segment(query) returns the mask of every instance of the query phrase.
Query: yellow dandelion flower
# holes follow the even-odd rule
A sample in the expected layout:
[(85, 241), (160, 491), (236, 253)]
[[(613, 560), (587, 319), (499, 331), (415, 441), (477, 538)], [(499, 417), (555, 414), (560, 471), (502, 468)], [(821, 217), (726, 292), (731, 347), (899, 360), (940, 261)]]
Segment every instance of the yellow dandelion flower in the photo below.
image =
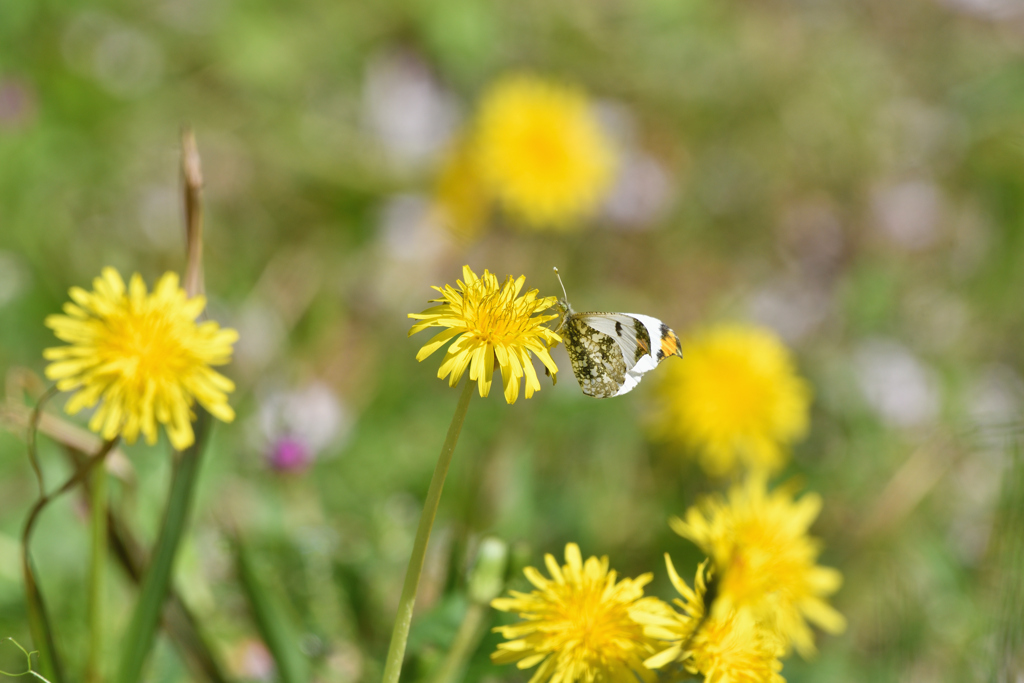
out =
[(707, 591), (707, 559), (699, 565), (696, 576), (695, 589), (691, 589), (679, 576), (666, 552), (665, 557), (670, 579), (683, 599), (676, 598), (673, 602), (682, 612), (678, 612), (669, 608), (663, 612), (641, 611), (634, 611), (632, 615), (635, 620), (643, 625), (646, 635), (660, 641), (668, 646), (646, 660), (645, 665), (653, 669), (658, 669), (672, 662), (686, 660), (690, 655), (689, 644), (699, 626), (703, 623), (705, 615), (704, 597)]
[(645, 625), (645, 634), (664, 642), (667, 647), (644, 662), (649, 668), (658, 669), (674, 662), (681, 662), (690, 673), (704, 675), (705, 683), (785, 683), (779, 672), (782, 667), (779, 656), (782, 652), (778, 639), (771, 633), (761, 629), (748, 611), (722, 611), (716, 602), (708, 616), (706, 604), (708, 560), (698, 567), (693, 590), (680, 578), (667, 554), (666, 563), (671, 581), (682, 597), (673, 601), (683, 612), (669, 611), (669, 615), (636, 613), (634, 618)]
[(509, 276), (502, 285), (487, 269), (480, 278), (466, 265), (463, 269), (463, 280), (457, 280), (458, 289), (449, 285), (433, 288), (443, 296), (430, 302), (441, 304), (407, 317), (419, 320), (410, 330), (410, 336), (430, 327), (446, 327), (421, 348), (416, 357), (419, 362), (453, 339), (438, 372), (439, 379), (449, 376), (449, 386), (455, 386), (469, 366), (469, 380), (478, 382), (479, 394), (485, 398), (490, 390), (496, 360), (502, 375), (505, 399), (510, 405), (517, 400), (521, 382), (525, 379), (525, 394), (528, 399), (541, 387), (531, 359), (531, 353), (538, 357), (555, 379), (557, 368), (548, 349), (560, 342), (562, 338), (543, 324), (558, 315), (534, 315), (555, 306), (557, 297), (537, 298), (538, 290), (529, 290), (523, 297), (518, 296), (525, 283), (525, 275), (513, 281)]
[(107, 266), (94, 281), (92, 293), (75, 286), (68, 293), (74, 302), (63, 305), (64, 315), (50, 315), (44, 321), (67, 346), (46, 349), (43, 356), (51, 362), (45, 372), (61, 391), (77, 390), (65, 406), (69, 415), (101, 403), (89, 422), (89, 427), (107, 440), (119, 435), (132, 444), (141, 432), (151, 445), (157, 439), (157, 423), (164, 424), (173, 447), (181, 451), (194, 442), (192, 405), (197, 401), (216, 418), (230, 423), (235, 415), (227, 400), (227, 392), (234, 391), (234, 383), (209, 367), (229, 363), (238, 332), (211, 321), (195, 323), (207, 303), (202, 295), (188, 299), (175, 273), (165, 273), (150, 295), (140, 275), (133, 275), (127, 288), (118, 271)]
[(483, 96), (477, 121), (475, 144), (479, 169), (486, 184), (502, 204), (532, 227), (569, 227), (578, 219), (594, 212), (610, 188), (616, 165), (612, 144), (596, 118), (585, 95), (576, 89), (520, 74), (499, 81)]
[(665, 604), (653, 598), (643, 598), (643, 587), (652, 580), (652, 574), (616, 581), (616, 571), (609, 571), (608, 557), (590, 557), (584, 563), (578, 546), (570, 542), (565, 549), (566, 564), (560, 567), (552, 554), (545, 555), (545, 563), (551, 578), (546, 578), (532, 566), (524, 570), (526, 577), (536, 589), (528, 594), (510, 590), (512, 597), (494, 599), (490, 604), (498, 610), (518, 613), (522, 621), (512, 625), (494, 628), (509, 641), (501, 643), (491, 657), (496, 664), (517, 663), (519, 670), (539, 666), (529, 683), (573, 683), (580, 680), (589, 683), (636, 683), (637, 679), (647, 682), (656, 681), (655, 674), (643, 665), (643, 661), (653, 653), (655, 641), (644, 634), (643, 628), (630, 614), (660, 613)]
[(756, 620), (773, 628), (787, 646), (791, 644), (804, 658), (814, 653), (813, 636), (808, 621), (831, 633), (841, 632), (845, 627), (845, 619), (823, 599), (838, 590), (843, 578), (838, 570), (816, 565), (821, 544), (807, 534), (822, 505), (821, 497), (810, 492), (796, 501), (790, 487), (781, 487), (769, 493), (764, 476), (752, 475), (743, 483), (730, 488), (727, 500), (718, 495), (707, 497), (699, 506), (688, 509), (685, 519), (674, 518), (669, 522), (676, 533), (692, 541), (711, 558), (718, 574), (718, 603), (726, 610), (749, 609)]
[(782, 664), (778, 657), (782, 653), (777, 639), (758, 625), (748, 610), (732, 611), (725, 617), (711, 617), (698, 630), (690, 644), (692, 654), (685, 667), (692, 673), (699, 673), (705, 676), (705, 683), (784, 683), (785, 679), (781, 675)]
[(775, 472), (785, 464), (788, 446), (805, 435), (808, 427), (808, 414), (811, 392), (806, 382), (797, 375), (788, 350), (772, 331), (750, 326), (726, 325), (707, 330), (682, 343), (682, 362), (674, 364), (663, 373), (660, 381), (661, 411), (655, 418), (655, 432), (660, 437), (696, 451), (704, 469), (714, 477), (729, 474), (744, 466)]

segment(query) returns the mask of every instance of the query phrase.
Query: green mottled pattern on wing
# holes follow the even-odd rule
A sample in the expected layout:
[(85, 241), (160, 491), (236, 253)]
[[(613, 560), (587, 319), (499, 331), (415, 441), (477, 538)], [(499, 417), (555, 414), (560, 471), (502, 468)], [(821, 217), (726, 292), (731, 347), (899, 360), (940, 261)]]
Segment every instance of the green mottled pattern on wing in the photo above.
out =
[(584, 394), (599, 398), (609, 397), (616, 394), (624, 380), (627, 369), (623, 355), (616, 341), (608, 335), (594, 329), (574, 315), (567, 320), (565, 327), (566, 347), (576, 377)]

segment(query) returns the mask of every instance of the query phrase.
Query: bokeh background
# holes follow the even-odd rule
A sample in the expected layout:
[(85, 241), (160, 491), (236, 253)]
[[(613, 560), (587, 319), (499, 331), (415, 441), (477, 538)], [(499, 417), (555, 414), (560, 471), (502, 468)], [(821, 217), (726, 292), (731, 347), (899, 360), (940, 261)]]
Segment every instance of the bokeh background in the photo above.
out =
[[(561, 294), (550, 268), (558, 265), (575, 308), (643, 312), (664, 320), (682, 335), (721, 320), (768, 325), (788, 344), (814, 392), (810, 430), (779, 480), (795, 477), (825, 500), (814, 534), (823, 540), (822, 564), (840, 568), (846, 583), (832, 601), (850, 622), (844, 635), (820, 637), (817, 658), (786, 660), (787, 681), (1012, 681), (1022, 656), (1024, 472), (1016, 457), (1024, 379), (1024, 7), (1016, 0), (646, 0), (330, 2), (326, 0), (4, 0), (0, 5), (0, 374), (43, 371), (42, 349), (55, 343), (42, 319), (108, 264), (148, 280), (184, 266), (177, 137), (184, 122), (195, 128), (205, 174), (207, 287), (212, 316), (242, 334), (227, 374), (237, 382), (235, 423), (216, 426), (176, 584), (235, 681), (275, 679), (235, 571), (228, 530), (239, 528), (316, 681), (378, 681), (422, 499), (458, 395), (413, 356), (427, 337), (407, 339), (407, 313), (424, 309), (433, 284), (454, 283), (463, 265), (526, 278), (545, 295)], [(706, 492), (724, 489), (682, 452), (651, 438), (647, 422), (658, 401), (656, 372), (628, 396), (598, 402), (579, 393), (563, 349), (556, 350), (560, 383), (509, 407), (498, 394), (473, 402), (442, 502), (410, 643), (409, 680), (430, 680), (467, 610), (466, 571), (483, 534), (496, 535), (511, 544), (511, 585), (523, 588), (520, 569), (573, 540), (626, 575), (656, 572), (650, 593), (671, 598), (662, 554), (689, 568), (702, 558), (665, 523)], [(621, 158), (613, 187), (596, 212), (571, 230), (537, 230), (496, 209), (471, 230), (453, 230), (436, 212), (443, 163), (489, 84), (507, 73), (525, 71), (587, 91)], [(83, 501), (71, 495), (45, 515), (33, 544), (39, 569), (71, 664), (85, 662), (86, 517)], [(18, 561), (19, 531), (35, 492), (20, 434), (0, 430), (0, 635), (29, 643)], [(115, 485), (115, 504), (151, 543), (169, 480), (169, 447), (128, 446), (132, 482)], [(112, 668), (135, 591), (111, 563), (109, 660)], [(488, 661), (498, 636), (483, 636), (464, 680), (525, 681), (528, 675)], [(149, 668), (152, 681), (191, 680), (175, 650), (162, 640)], [(51, 483), (69, 471), (62, 450), (43, 438), (40, 451)], [(24, 658), (4, 645), (0, 669), (19, 671)], [(16, 381), (8, 381), (8, 401), (24, 402)]]

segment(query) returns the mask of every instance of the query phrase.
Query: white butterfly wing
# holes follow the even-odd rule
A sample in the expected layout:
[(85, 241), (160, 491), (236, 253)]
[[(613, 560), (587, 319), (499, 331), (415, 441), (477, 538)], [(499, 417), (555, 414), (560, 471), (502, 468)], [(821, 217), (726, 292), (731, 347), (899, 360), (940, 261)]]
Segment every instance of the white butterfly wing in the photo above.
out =
[[(639, 320), (646, 329), (653, 343), (650, 353), (657, 363), (669, 355), (681, 355), (677, 336), (667, 325), (660, 320), (650, 316), (639, 314), (621, 314)], [(660, 343), (662, 354), (658, 354)]]
[(580, 315), (583, 322), (613, 339), (621, 350), (626, 364), (627, 371), (622, 385), (614, 395), (618, 396), (627, 393), (639, 384), (643, 374), (656, 368), (661, 359), (656, 355), (663, 336), (662, 329), (669, 330), (661, 321), (649, 316), (624, 313), (586, 313)]
[(635, 365), (638, 345), (635, 323), (629, 314), (605, 313), (584, 313), (579, 316), (581, 320), (594, 329), (607, 335), (615, 341), (622, 352), (628, 369)]

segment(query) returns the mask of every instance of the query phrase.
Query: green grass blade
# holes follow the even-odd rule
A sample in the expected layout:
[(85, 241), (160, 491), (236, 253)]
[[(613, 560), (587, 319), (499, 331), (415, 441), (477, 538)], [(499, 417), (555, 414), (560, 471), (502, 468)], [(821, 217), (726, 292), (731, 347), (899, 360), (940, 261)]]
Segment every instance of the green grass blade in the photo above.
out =
[(87, 683), (101, 683), (103, 678), (105, 640), (105, 628), (104, 623), (106, 599), (106, 585), (105, 581), (107, 552), (107, 473), (105, 467), (100, 466), (91, 474), (88, 494), (90, 499), (90, 526), (91, 538), (88, 603), (87, 607), (89, 628), (89, 652), (85, 679)]
[(996, 656), (992, 660), (993, 666), (992, 681), (1018, 681), (1024, 669), (1024, 620), (1021, 616), (1024, 611), (1024, 450), (1019, 440), (1014, 439), (1009, 449), (1007, 471), (1003, 478), (1003, 486), (995, 530), (996, 602), (993, 608)]
[[(116, 445), (117, 437), (104, 443), (99, 452), (79, 468), (75, 472), (60, 488), (52, 493), (43, 495), (36, 501), (27, 518), (22, 534), (22, 569), (28, 608), (29, 626), (36, 646), (39, 650), (44, 674), (54, 678), (56, 683), (64, 681), (63, 670), (57, 650), (54, 632), (46, 610), (30, 551), (32, 534), (39, 517), (52, 501), (84, 482), (96, 466), (102, 467), (106, 457)], [(29, 448), (34, 460), (34, 436)], [(33, 426), (32, 435), (36, 431)]]
[(37, 579), (38, 574), (30, 554), (30, 539), (35, 519), (48, 500), (44, 480), (37, 453), (37, 442), (38, 426), (44, 405), (57, 393), (56, 387), (51, 387), (38, 401), (31, 416), (27, 438), (28, 456), (39, 485), (39, 498), (29, 516), (22, 538), (22, 570), (26, 596), (27, 610), (30, 632), (37, 650), (43, 674), (59, 683), (64, 680), (63, 667), (56, 644), (54, 633)]
[(279, 680), (283, 683), (302, 683), (307, 680), (306, 673), (307, 666), (298, 646), (298, 634), (287, 615), (282, 597), (272, 590), (269, 583), (261, 578), (253, 562), (251, 555), (240, 538), (235, 538), (233, 545), (240, 583), (246, 596), (259, 632), (275, 662)]
[(201, 458), (209, 432), (210, 420), (208, 413), (199, 408), (195, 427), (196, 441), (179, 456), (175, 463), (168, 500), (152, 560), (142, 581), (140, 594), (130, 625), (122, 643), (120, 664), (116, 681), (120, 683), (136, 683), (140, 680), (145, 662), (152, 647), (172, 578), (173, 565), (188, 519), (200, 470)]
[[(196, 619), (172, 585), (164, 609), (162, 627), (197, 680), (206, 680), (212, 683), (227, 683), (228, 679), (211, 647), (204, 637)], [(140, 584), (149, 561), (145, 551), (127, 522), (108, 506), (107, 511), (107, 524), (110, 552), (133, 584)]]
[(41, 592), (36, 581), (36, 574), (33, 561), (26, 555), (23, 559), (23, 568), (30, 632), (36, 649), (38, 653), (41, 673), (54, 683), (60, 683), (65, 680), (63, 664), (58, 651), (53, 631)]

